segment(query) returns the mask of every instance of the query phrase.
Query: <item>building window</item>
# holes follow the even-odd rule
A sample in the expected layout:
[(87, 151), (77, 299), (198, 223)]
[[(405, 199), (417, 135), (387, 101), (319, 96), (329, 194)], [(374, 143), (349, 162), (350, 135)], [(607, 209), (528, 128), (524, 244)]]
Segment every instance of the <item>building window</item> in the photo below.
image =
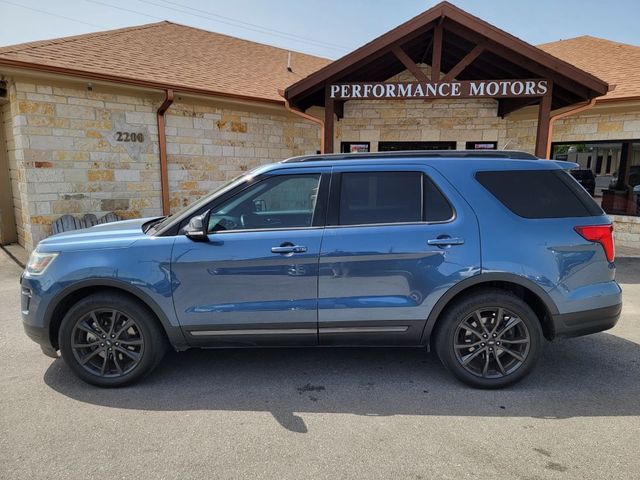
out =
[(404, 141), (394, 142), (386, 141), (378, 143), (378, 151), (382, 152), (385, 151), (397, 151), (420, 150), (456, 150), (456, 141)]
[(552, 143), (552, 158), (565, 160), (578, 163), (581, 169), (591, 169), (595, 175), (595, 200), (600, 203), (605, 212), (610, 214), (631, 215), (640, 216), (640, 139), (624, 140), (588, 141), (572, 143)]
[(467, 141), (465, 148), (468, 150), (497, 150), (497, 141), (489, 141), (491, 142), (484, 141), (480, 141), (476, 142), (472, 141)]
[(341, 142), (341, 153), (365, 153), (370, 152), (370, 142)]

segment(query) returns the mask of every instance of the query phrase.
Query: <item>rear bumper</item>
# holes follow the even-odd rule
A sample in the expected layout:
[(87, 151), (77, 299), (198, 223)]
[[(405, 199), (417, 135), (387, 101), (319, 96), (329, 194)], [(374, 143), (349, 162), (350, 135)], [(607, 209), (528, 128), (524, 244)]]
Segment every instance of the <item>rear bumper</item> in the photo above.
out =
[(554, 337), (560, 337), (564, 338), (582, 336), (610, 329), (615, 326), (620, 316), (622, 308), (622, 302), (608, 307), (564, 314), (553, 315), (552, 318), (554, 333)]

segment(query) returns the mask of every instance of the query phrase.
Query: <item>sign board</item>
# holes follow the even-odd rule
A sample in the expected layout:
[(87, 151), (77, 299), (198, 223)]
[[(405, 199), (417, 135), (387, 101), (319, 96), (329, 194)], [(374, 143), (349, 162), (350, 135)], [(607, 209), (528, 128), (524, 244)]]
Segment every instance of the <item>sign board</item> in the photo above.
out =
[(497, 141), (481, 141), (477, 142), (471, 141), (466, 141), (466, 150), (497, 150)]
[(329, 86), (329, 97), (338, 100), (365, 99), (432, 99), (455, 98), (509, 98), (540, 97), (545, 95), (549, 90), (548, 81), (543, 79), (512, 79), (508, 80), (484, 80), (462, 81), (428, 82), (373, 82), (333, 84)]

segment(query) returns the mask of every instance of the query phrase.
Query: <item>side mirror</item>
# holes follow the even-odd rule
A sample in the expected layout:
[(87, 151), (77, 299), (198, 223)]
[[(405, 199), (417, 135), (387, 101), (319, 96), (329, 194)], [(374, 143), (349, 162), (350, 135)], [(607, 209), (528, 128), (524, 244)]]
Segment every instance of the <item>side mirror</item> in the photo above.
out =
[(197, 241), (207, 241), (208, 237), (207, 233), (208, 225), (209, 214), (208, 212), (204, 214), (192, 217), (189, 222), (186, 228), (186, 236), (192, 240)]

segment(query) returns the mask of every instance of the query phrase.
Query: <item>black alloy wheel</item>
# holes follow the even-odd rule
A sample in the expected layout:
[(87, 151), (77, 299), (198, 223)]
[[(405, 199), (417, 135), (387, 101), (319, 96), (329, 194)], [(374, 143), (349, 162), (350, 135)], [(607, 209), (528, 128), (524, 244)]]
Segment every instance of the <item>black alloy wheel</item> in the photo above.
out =
[(436, 351), (443, 364), (460, 380), (469, 385), (479, 388), (499, 388), (513, 384), (525, 377), (532, 370), (540, 356), (543, 338), (540, 321), (530, 306), (520, 297), (509, 291), (496, 289), (482, 289), (464, 296), (446, 308), (436, 324), (435, 339)]
[(141, 329), (134, 319), (124, 313), (114, 309), (96, 309), (85, 315), (76, 322), (72, 334), (72, 347), (75, 358), (82, 367), (92, 374), (104, 377), (115, 377), (126, 375), (138, 366), (144, 353), (144, 337)]
[(60, 351), (65, 362), (78, 377), (91, 384), (103, 387), (120, 387), (134, 382), (152, 371), (159, 363), (163, 357), (168, 343), (160, 322), (144, 304), (129, 295), (111, 291), (106, 291), (92, 294), (80, 300), (71, 307), (63, 319), (58, 334)]
[(529, 353), (531, 341), (529, 332), (525, 324), (516, 314), (502, 307), (493, 306), (476, 310), (460, 322), (454, 335), (454, 348), (457, 359), (463, 368), (474, 375), (485, 378), (500, 378), (511, 374), (523, 365)]

